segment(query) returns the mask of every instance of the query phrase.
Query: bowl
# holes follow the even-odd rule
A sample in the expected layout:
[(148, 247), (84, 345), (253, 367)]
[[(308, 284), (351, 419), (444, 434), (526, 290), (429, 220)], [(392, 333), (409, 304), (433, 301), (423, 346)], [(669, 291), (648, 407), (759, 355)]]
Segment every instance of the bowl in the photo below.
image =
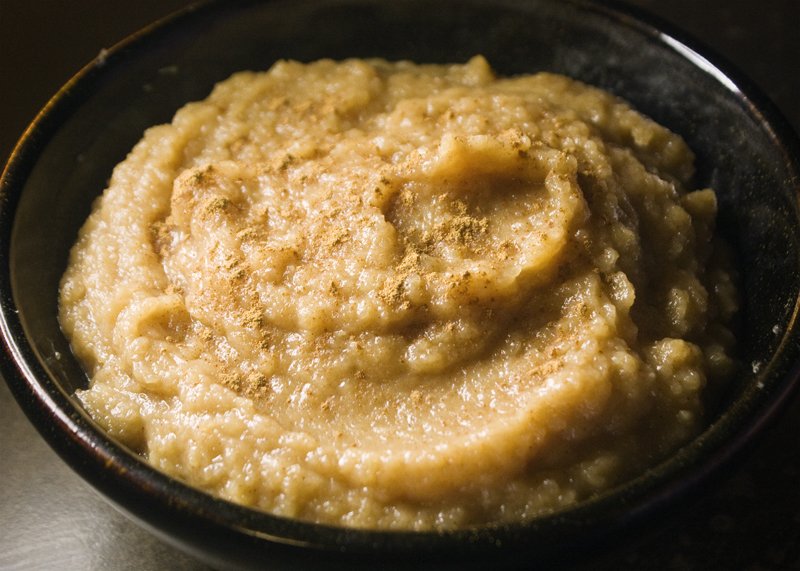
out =
[[(219, 567), (328, 568), (468, 568), (549, 562), (605, 542), (679, 500), (740, 452), (778, 411), (800, 379), (800, 328), (797, 323), (800, 289), (800, 142), (773, 106), (740, 73), (673, 29), (629, 8), (580, 0), (441, 0), (433, 5), (423, 0), (279, 0), (268, 2), (219, 0), (188, 9), (145, 30), (104, 53), (73, 78), (46, 106), (15, 149), (0, 181), (0, 327), (4, 351), (0, 365), (11, 390), (36, 428), (67, 463), (120, 509), (168, 541)], [(73, 394), (88, 383), (57, 323), (57, 290), (72, 242), (111, 173), (148, 126), (168, 121), (183, 103), (205, 97), (215, 83), (242, 69), (265, 69), (278, 58), (379, 57), (441, 63), (464, 61), (476, 53), (483, 53), (502, 75), (554, 70), (611, 91), (684, 137), (697, 155), (697, 185), (716, 188), (720, 202), (720, 230), (735, 248), (741, 275), (739, 350), (740, 370), (705, 430), (666, 460), (634, 480), (570, 509), (524, 523), (445, 532), (384, 532), (317, 525), (273, 516), (208, 496), (154, 470), (138, 456), (108, 437), (89, 417)]]

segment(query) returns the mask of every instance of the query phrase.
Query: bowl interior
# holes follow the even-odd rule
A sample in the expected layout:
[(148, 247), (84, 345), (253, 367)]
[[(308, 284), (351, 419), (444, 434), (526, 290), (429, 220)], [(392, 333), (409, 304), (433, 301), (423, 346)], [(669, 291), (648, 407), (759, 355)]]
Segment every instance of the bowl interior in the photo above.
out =
[[(242, 69), (266, 69), (278, 58), (312, 60), (320, 58), (375, 57), (432, 62), (458, 62), (483, 53), (501, 75), (546, 70), (565, 74), (621, 95), (640, 110), (684, 137), (697, 155), (697, 186), (711, 186), (719, 193), (721, 230), (734, 245), (741, 274), (742, 309), (739, 347), (742, 369), (701, 445), (713, 449), (753, 428), (757, 418), (788, 388), (785, 379), (797, 362), (798, 333), (795, 321), (800, 287), (800, 225), (798, 221), (798, 157), (795, 138), (745, 81), (729, 79), (685, 45), (620, 12), (579, 1), (441, 0), (434, 5), (422, 0), (386, 2), (378, 0), (295, 0), (264, 3), (248, 1), (216, 2), (187, 13), (124, 44), (90, 66), (55, 99), (13, 157), (4, 182), (7, 199), (3, 212), (12, 298), (3, 292), (9, 329), (32, 374), (46, 379), (50, 389), (68, 396), (87, 382), (56, 322), (58, 284), (77, 233), (113, 169), (149, 126), (167, 121), (183, 103), (205, 97), (215, 83)], [(698, 463), (699, 445), (692, 443), (682, 459), (647, 477), (656, 482)]]

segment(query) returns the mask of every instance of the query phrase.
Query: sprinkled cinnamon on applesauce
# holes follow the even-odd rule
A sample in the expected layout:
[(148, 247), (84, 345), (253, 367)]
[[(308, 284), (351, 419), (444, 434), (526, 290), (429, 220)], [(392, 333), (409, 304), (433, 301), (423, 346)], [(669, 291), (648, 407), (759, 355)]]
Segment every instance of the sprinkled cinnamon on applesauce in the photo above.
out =
[(91, 381), (78, 397), (100, 425), (166, 473), (224, 499), (289, 517), (343, 526), (389, 529), (447, 529), (524, 520), (573, 505), (642, 473), (700, 431), (708, 386), (722, 386), (731, 369), (732, 336), (726, 325), (736, 309), (736, 295), (725, 254), (714, 237), (715, 193), (691, 188), (693, 155), (683, 140), (607, 93), (555, 74), (497, 78), (483, 57), (461, 65), (425, 65), (377, 60), (278, 62), (267, 72), (242, 72), (217, 85), (207, 100), (188, 104), (166, 125), (152, 127), (119, 166), (77, 239), (60, 291), (60, 321)]

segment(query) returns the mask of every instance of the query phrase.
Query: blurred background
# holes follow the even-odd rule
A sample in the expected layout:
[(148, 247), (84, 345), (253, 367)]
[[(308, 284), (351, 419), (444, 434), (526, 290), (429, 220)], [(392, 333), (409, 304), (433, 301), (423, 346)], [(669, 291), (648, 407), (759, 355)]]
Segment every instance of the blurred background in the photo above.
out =
[[(788, 409), (730, 469), (695, 496), (587, 561), (570, 564), (573, 569), (679, 569), (800, 570), (800, 445), (800, 395), (796, 395)], [(168, 546), (114, 511), (56, 457), (28, 424), (4, 384), (0, 382), (0, 569), (95, 569), (112, 570), (205, 569), (201, 564)], [(191, 2), (184, 0), (0, 0), (0, 163), (4, 164), (14, 145), (41, 107), (77, 70), (130, 33)], [(748, 75), (777, 105), (796, 130), (800, 132), (800, 0), (628, 0), (628, 4), (660, 17), (699, 40)]]

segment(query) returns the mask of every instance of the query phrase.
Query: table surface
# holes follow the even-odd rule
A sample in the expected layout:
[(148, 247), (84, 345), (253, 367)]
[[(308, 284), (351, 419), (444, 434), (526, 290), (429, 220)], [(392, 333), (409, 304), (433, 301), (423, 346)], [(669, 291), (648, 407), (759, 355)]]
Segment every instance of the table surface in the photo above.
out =
[[(752, 448), (706, 490), (650, 523), (645, 529), (632, 531), (626, 540), (572, 569), (704, 569), (781, 570), (800, 569), (800, 445), (800, 395), (796, 395), (780, 418), (767, 429)], [(32, 428), (9, 393), (5, 383), (0, 386), (0, 569), (100, 569), (107, 570), (206, 569), (203, 565), (157, 539), (115, 511), (57, 457)], [(99, 52), (135, 30), (169, 12), (188, 4), (187, 0), (84, 0), (32, 2), (28, 0), (0, 0), (0, 127), (0, 160), (4, 161), (27, 124), (61, 84)], [(799, 132), (800, 128), (800, 75), (795, 68), (800, 57), (800, 0), (628, 0), (632, 3), (665, 19), (693, 35), (741, 69), (771, 97)]]

